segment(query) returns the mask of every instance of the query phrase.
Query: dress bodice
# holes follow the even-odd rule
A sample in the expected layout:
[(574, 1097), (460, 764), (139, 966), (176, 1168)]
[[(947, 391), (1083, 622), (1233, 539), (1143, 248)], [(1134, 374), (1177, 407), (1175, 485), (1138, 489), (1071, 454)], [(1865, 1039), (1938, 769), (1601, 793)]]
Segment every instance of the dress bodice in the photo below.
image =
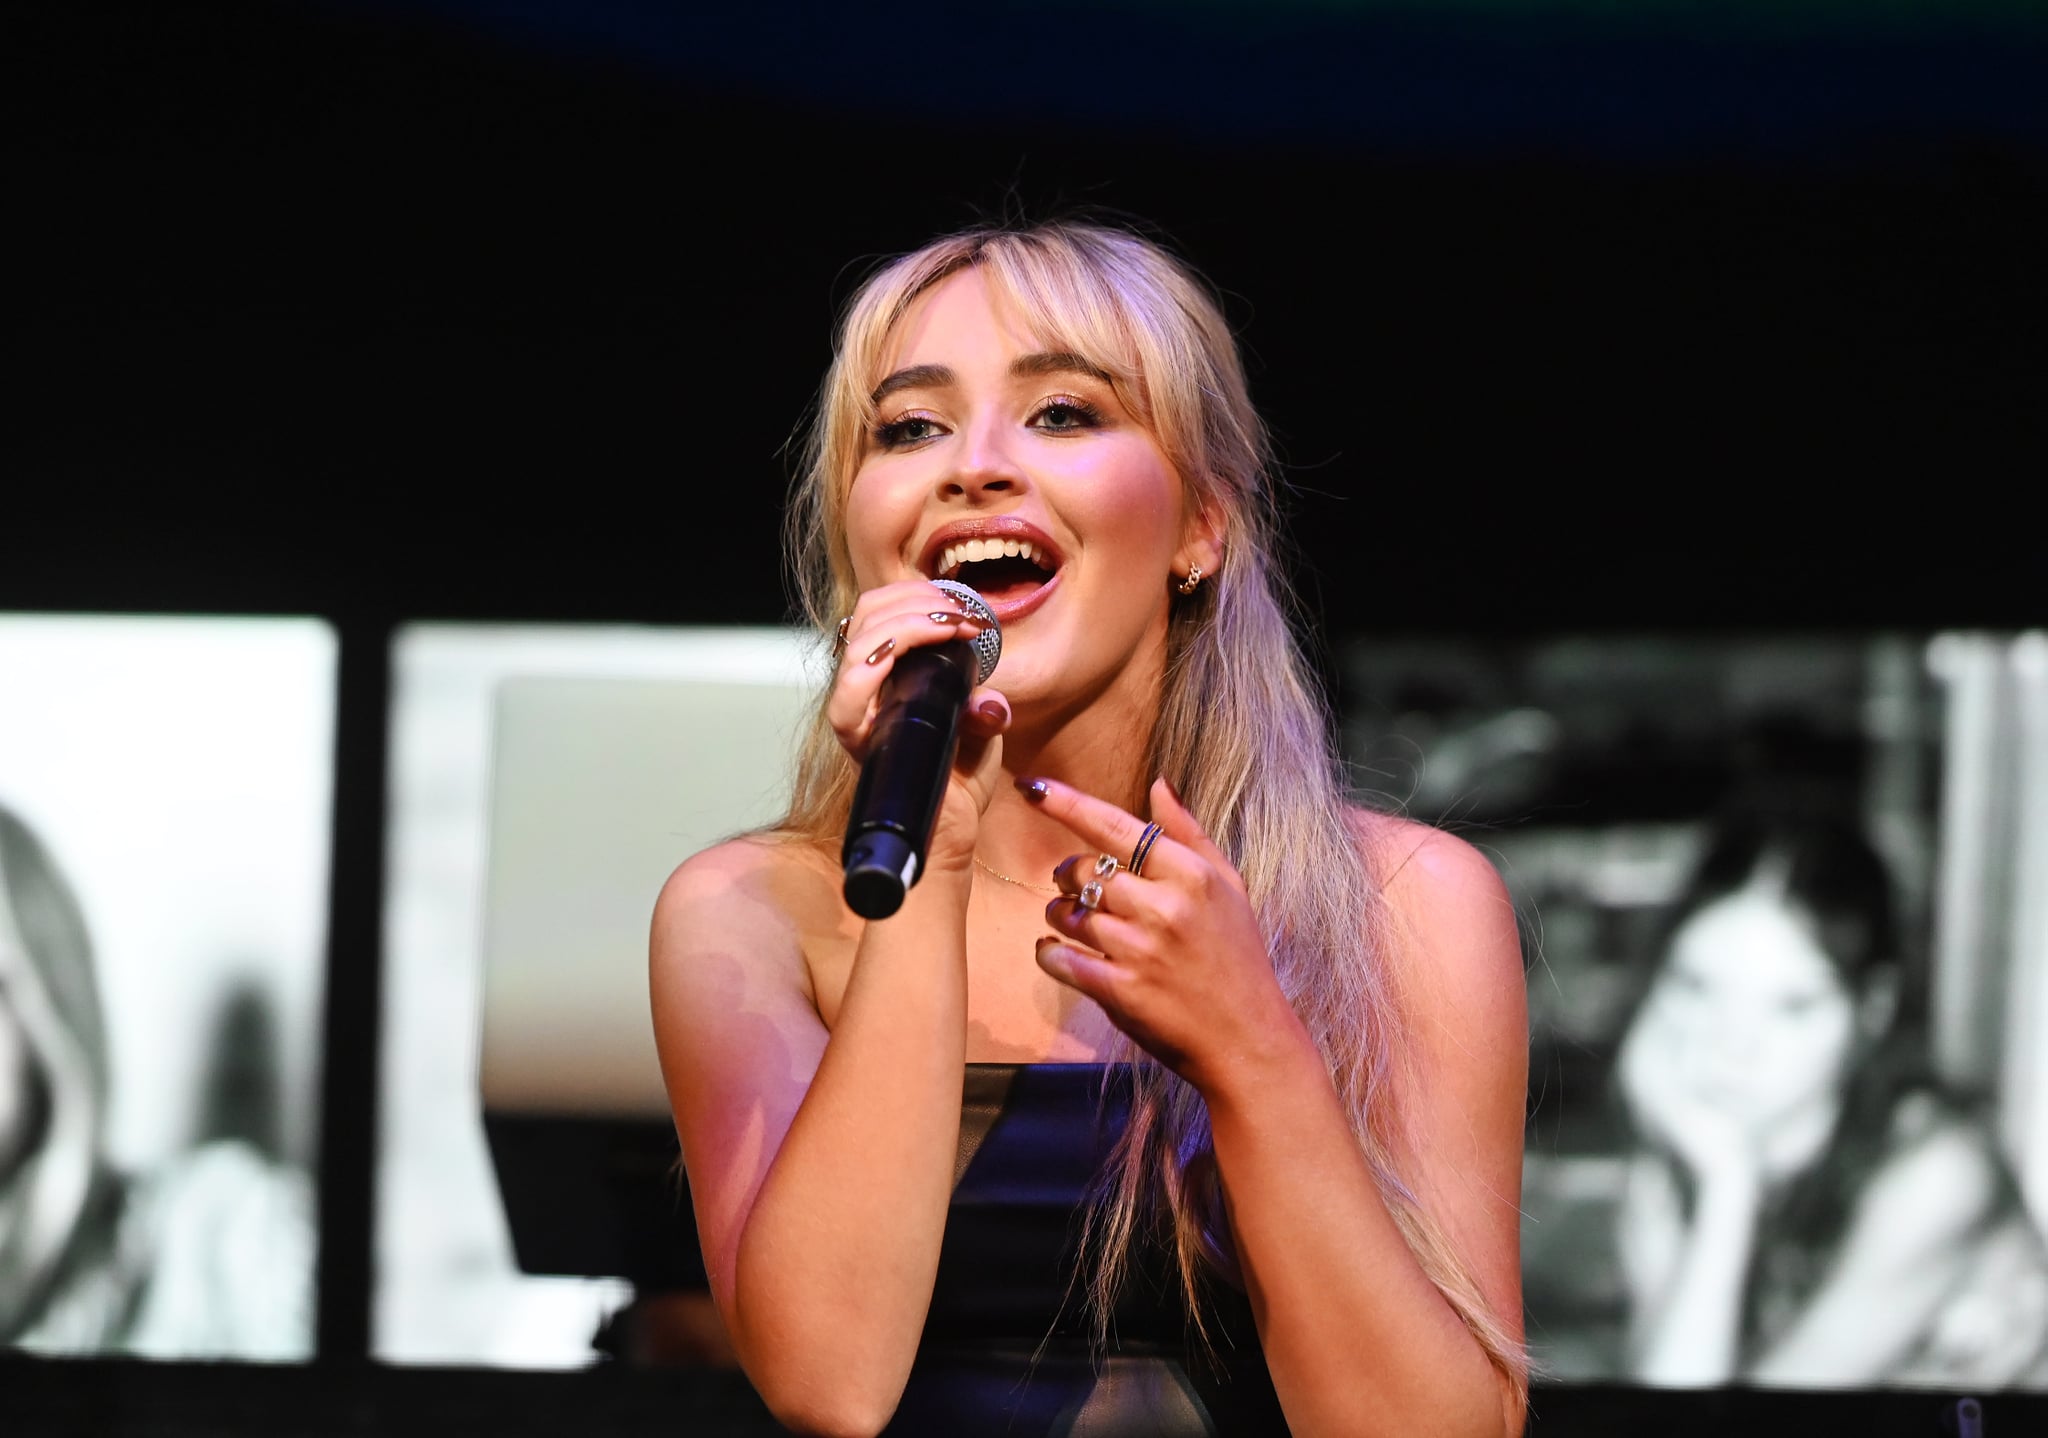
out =
[(1215, 1358), (1204, 1357), (1194, 1345), (1170, 1249), (1158, 1241), (1141, 1245), (1115, 1311), (1108, 1353), (1093, 1354), (1085, 1296), (1074, 1272), (1082, 1206), (1127, 1116), (1126, 1069), (1083, 1064), (969, 1065), (966, 1074), (955, 1185), (925, 1335), (894, 1431), (975, 1431), (1096, 1438), (1285, 1432), (1246, 1300), (1226, 1283), (1212, 1281), (1206, 1318)]

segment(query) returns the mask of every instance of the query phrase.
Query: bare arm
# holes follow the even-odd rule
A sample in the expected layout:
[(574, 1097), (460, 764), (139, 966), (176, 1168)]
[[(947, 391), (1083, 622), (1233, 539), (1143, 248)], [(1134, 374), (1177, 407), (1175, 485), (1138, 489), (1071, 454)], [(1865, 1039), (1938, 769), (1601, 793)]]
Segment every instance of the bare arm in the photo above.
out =
[[(1319, 1054), (1279, 989), (1239, 879), (1162, 784), (1153, 787), (1153, 812), (1178, 845), (1164, 854), (1158, 879), (1110, 892), (1119, 914), (1074, 915), (1054, 905), (1054, 925), (1087, 946), (1042, 946), (1040, 963), (1099, 1000), (1120, 1026), (1190, 1080), (1207, 1100), (1232, 1230), (1274, 1383), (1295, 1434), (1519, 1434), (1524, 1420), (1519, 1381), (1496, 1365), (1408, 1248), (1362, 1154)], [(1512, 910), (1496, 875), (1468, 845), (1413, 827), (1417, 854), (1387, 887), (1406, 940), (1397, 957), (1414, 1049), (1410, 1081), (1397, 1083), (1393, 1101), (1417, 1139), (1408, 1178), (1423, 1207), (1474, 1276), (1482, 1304), (1504, 1332), (1520, 1336), (1519, 1189), (1527, 1046), (1523, 976)], [(1082, 835), (1111, 852), (1130, 850), (1112, 807), (1052, 785), (1045, 802)]]
[[(961, 747), (920, 879), (894, 917), (860, 925), (843, 911), (836, 866), (803, 845), (736, 840), (689, 861), (674, 874), (657, 904), (651, 938), (651, 987), (658, 1053), (693, 1189), (710, 1287), (745, 1371), (775, 1415), (804, 1432), (875, 1433), (899, 1403), (930, 1305), (957, 1152), (966, 1034), (965, 916), (977, 819), (998, 773), (1007, 705), (985, 689), (964, 720)], [(860, 599), (825, 713), (850, 753), (863, 753), (893, 653), (952, 637), (965, 625), (941, 590), (910, 581), (870, 591)], [(813, 996), (807, 951), (855, 942), (852, 964), (828, 1033)]]
[(935, 873), (917, 886), (897, 917), (867, 926), (830, 1036), (809, 999), (797, 933), (777, 890), (789, 885), (789, 858), (742, 840), (700, 856), (677, 870), (657, 906), (652, 941), (652, 991), (659, 1051), (692, 1188), (711, 1289), (745, 1371), (776, 1416), (801, 1431), (875, 1431), (901, 1397), (930, 1301), (957, 1145), (965, 1030), (964, 879)]
[[(1235, 1238), (1277, 1388), (1297, 1433), (1520, 1433), (1523, 1421), (1520, 1383), (1498, 1369), (1416, 1260), (1373, 1180), (1321, 1061), (1297, 1025), (1283, 1054), (1236, 1066), (1206, 1089)], [(1432, 833), (1387, 888), (1407, 943), (1401, 966), (1414, 1066), (1395, 1094), (1414, 1139), (1407, 1176), (1423, 1208), (1469, 1267), (1487, 1307), (1511, 1336), (1520, 1337), (1519, 1204), (1527, 1045), (1523, 972), (1511, 905), (1490, 865), (1461, 841)]]
[(1874, 1173), (1856, 1204), (1837, 1255), (1810, 1302), (1775, 1345), (1757, 1359), (1753, 1376), (1765, 1383), (1814, 1386), (1877, 1382), (1911, 1355), (1952, 1286), (1965, 1259), (1965, 1246), (1997, 1202), (1997, 1169), (1984, 1137), (1956, 1123), (1946, 1123), (1901, 1151)]
[(1738, 1168), (1721, 1171), (1700, 1184), (1690, 1223), (1682, 1224), (1680, 1244), (1661, 1282), (1639, 1287), (1629, 1329), (1632, 1373), (1642, 1381), (1660, 1386), (1693, 1387), (1724, 1383), (1734, 1377), (1740, 1356), (1744, 1294), (1754, 1248), (1761, 1203), (1760, 1183), (1752, 1170)]
[[(1622, 1254), (1631, 1288), (1628, 1345), (1629, 1371), (1641, 1381), (1664, 1386), (1706, 1386), (1731, 1380), (1741, 1360), (1745, 1296), (1764, 1199), (1764, 1177), (1757, 1133), (1737, 1109), (1705, 1099), (1673, 1066), (1672, 1055), (1685, 1042), (1686, 1025), (1674, 1017), (1661, 986), (1654, 987), (1623, 1040), (1617, 1066), (1620, 1088), (1646, 1147), (1633, 1158), (1622, 1210)], [(1688, 1174), (1695, 1197), (1688, 1215), (1679, 1197), (1677, 1174)]]
[[(1699, 1153), (1680, 1160), (1693, 1165), (1697, 1193), (1690, 1218), (1681, 1216), (1665, 1161), (1643, 1156), (1633, 1174), (1624, 1219), (1666, 1232), (1663, 1263), (1631, 1265), (1636, 1307), (1630, 1321), (1635, 1374), (1647, 1382), (1675, 1386), (1707, 1385), (1747, 1376), (1764, 1383), (1818, 1386), (1877, 1382), (1909, 1356), (1956, 1278), (1966, 1240), (1995, 1200), (1996, 1168), (1980, 1137), (1958, 1125), (1946, 1124), (1895, 1154), (1871, 1176), (1852, 1210), (1848, 1227), (1819, 1286), (1787, 1329), (1743, 1370), (1743, 1319), (1764, 1194), (1753, 1163), (1737, 1146), (1708, 1159)], [(1687, 1125), (1694, 1143), (1711, 1126), (1695, 1112)], [(1624, 1083), (1631, 1060), (1624, 1049)]]

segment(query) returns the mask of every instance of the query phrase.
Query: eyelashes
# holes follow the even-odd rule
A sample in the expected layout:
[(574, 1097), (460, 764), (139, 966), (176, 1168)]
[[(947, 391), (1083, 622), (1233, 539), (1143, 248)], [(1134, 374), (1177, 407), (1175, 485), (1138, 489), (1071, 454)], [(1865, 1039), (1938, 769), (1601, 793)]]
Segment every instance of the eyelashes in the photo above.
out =
[[(1104, 421), (1102, 413), (1096, 406), (1073, 396), (1059, 396), (1047, 400), (1033, 413), (1031, 426), (1051, 433), (1100, 428)], [(1048, 423), (1056, 414), (1060, 417), (1060, 423)]]
[(936, 421), (920, 416), (907, 417), (875, 426), (872, 433), (875, 446), (887, 450), (905, 448), (935, 436), (938, 426)]
[[(1107, 420), (1099, 407), (1076, 396), (1058, 395), (1043, 400), (1035, 407), (1027, 421), (1027, 427), (1045, 434), (1079, 433), (1102, 428)], [(885, 450), (907, 449), (937, 437), (946, 431), (941, 422), (926, 414), (910, 413), (874, 426), (871, 433), (875, 447)]]

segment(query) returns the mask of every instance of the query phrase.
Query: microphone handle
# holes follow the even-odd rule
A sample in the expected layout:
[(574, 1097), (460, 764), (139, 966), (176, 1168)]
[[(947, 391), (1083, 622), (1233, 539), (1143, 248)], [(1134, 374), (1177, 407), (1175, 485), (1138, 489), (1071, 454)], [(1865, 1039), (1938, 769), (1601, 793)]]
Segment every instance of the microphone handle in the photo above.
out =
[(959, 640), (917, 649), (901, 657), (886, 683), (873, 731), (874, 742), (862, 766), (842, 850), (844, 896), (850, 910), (866, 919), (886, 918), (896, 912), (919, 877), (957, 749), (959, 724), (977, 661), (969, 642)]

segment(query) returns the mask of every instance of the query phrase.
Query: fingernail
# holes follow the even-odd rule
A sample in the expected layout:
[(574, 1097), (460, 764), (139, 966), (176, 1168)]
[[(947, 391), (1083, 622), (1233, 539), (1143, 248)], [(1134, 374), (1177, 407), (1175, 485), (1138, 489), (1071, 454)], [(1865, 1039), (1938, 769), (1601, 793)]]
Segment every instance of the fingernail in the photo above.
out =
[(969, 617), (961, 613), (941, 611), (932, 611), (928, 613), (928, 618), (936, 624), (945, 625), (953, 625), (965, 620)]
[(985, 720), (992, 722), (1001, 722), (1005, 716), (1004, 706), (990, 699), (977, 706), (976, 713)]
[(896, 641), (892, 638), (886, 640), (866, 657), (865, 663), (871, 666), (877, 664), (885, 657), (891, 653), (895, 647)]
[(1049, 795), (1050, 787), (1047, 781), (1040, 779), (1020, 780), (1015, 783), (1027, 800), (1034, 803), (1041, 802)]

